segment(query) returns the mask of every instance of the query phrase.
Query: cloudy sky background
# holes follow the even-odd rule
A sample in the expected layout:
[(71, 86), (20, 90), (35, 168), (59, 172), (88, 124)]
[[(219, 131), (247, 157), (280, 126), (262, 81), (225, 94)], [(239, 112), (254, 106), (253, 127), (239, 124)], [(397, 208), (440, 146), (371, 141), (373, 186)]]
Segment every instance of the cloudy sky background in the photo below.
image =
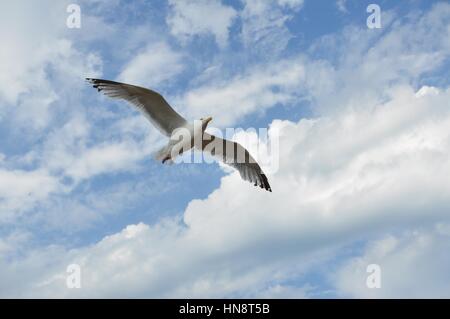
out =
[[(342, 297), (450, 297), (450, 85), (450, 4), (446, 1), (380, 1), (382, 29), (367, 29), (367, 1), (258, 0), (134, 1), (78, 1), (82, 11), (80, 30), (66, 27), (68, 1), (5, 1), (0, 7), (0, 180), (0, 297), (256, 297), (319, 298)], [(279, 145), (279, 169), (268, 174), (274, 193), (263, 192), (240, 180), (238, 174), (216, 164), (184, 164), (165, 166), (153, 161), (150, 154), (163, 144), (158, 131), (129, 106), (100, 96), (82, 80), (86, 77), (102, 77), (147, 86), (161, 92), (176, 109), (190, 119), (211, 115), (215, 127), (267, 128)], [(66, 288), (67, 265), (80, 264), (82, 289)], [(366, 288), (367, 265), (378, 264), (381, 268), (382, 288)], [(245, 132), (235, 138), (245, 140)]]

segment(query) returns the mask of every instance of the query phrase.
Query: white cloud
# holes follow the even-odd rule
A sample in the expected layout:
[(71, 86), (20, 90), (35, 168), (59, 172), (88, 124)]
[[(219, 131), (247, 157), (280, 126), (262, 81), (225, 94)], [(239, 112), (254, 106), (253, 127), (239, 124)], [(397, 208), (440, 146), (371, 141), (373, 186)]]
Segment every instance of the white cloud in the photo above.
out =
[(266, 298), (275, 299), (279, 298), (286, 299), (296, 299), (307, 298), (310, 288), (308, 287), (297, 287), (293, 286), (276, 284), (277, 285), (270, 286), (266, 289), (258, 293), (258, 298)]
[(66, 169), (66, 174), (73, 178), (87, 178), (105, 172), (111, 172), (127, 168), (138, 160), (143, 158), (146, 152), (143, 152), (139, 146), (129, 142), (119, 143), (101, 145), (85, 150), (76, 161)]
[[(241, 37), (247, 51), (261, 55), (265, 58), (270, 59), (276, 58), (285, 48), (292, 37), (291, 33), (285, 23), (292, 17), (292, 9), (298, 10), (302, 7), (303, 1), (293, 0), (280, 0), (276, 1), (272, 0), (243, 0), (244, 8), (240, 14), (242, 22), (242, 30)], [(286, 12), (283, 8), (291, 9), (291, 11)]]
[(304, 0), (277, 0), (277, 1), (279, 5), (295, 9), (298, 9), (302, 7), (304, 3)]
[(418, 92), (417, 90), (416, 96), (419, 97), (425, 96), (430, 94), (435, 95), (439, 94), (439, 90), (436, 88), (435, 87), (423, 86)]
[(17, 231), (12, 231), (12, 232), (8, 234), (8, 235), (1, 238), (0, 239), (0, 255), (2, 259), (6, 259), (8, 257), (6, 256), (16, 255), (20, 251), (19, 247), (21, 247), (21, 246), (29, 241), (29, 233)]
[[(49, 26), (53, 21), (48, 18), (44, 18), (42, 11), (34, 12), (24, 0), (13, 4), (3, 4), (0, 16), (1, 25), (0, 32), (3, 43), (3, 48), (0, 54), (0, 58), (3, 62), (0, 67), (0, 98), (9, 103), (14, 103), (17, 99), (19, 94), (25, 92), (30, 85), (35, 81), (39, 83), (42, 81), (43, 71), (39, 66), (44, 64), (46, 52), (45, 48), (40, 43), (41, 40), (47, 40), (62, 30), (60, 28), (56, 29)], [(53, 31), (50, 35), (45, 35), (46, 31)], [(29, 52), (34, 52), (34, 54), (29, 54)]]
[(183, 58), (182, 54), (175, 52), (166, 43), (155, 43), (147, 46), (143, 51), (139, 53), (129, 62), (125, 66), (117, 80), (129, 83), (144, 86), (155, 87), (159, 85), (163, 82), (171, 79), (183, 70)]
[[(310, 101), (316, 114), (328, 116), (348, 109), (372, 107), (386, 99), (387, 89), (394, 84), (413, 83), (422, 75), (435, 70), (441, 66), (450, 51), (447, 40), (450, 36), (444, 22), (448, 7), (438, 6), (434, 9), (420, 17), (417, 21), (394, 25), (382, 37), (370, 30), (349, 26), (341, 33), (326, 36), (318, 40), (309, 50), (312, 56), (326, 52), (336, 52), (337, 56), (330, 60), (313, 59), (307, 55), (299, 55), (294, 58), (261, 63), (244, 70), (231, 78), (218, 80), (221, 71), (213, 70), (213, 76), (207, 77), (206, 83), (188, 91), (176, 104), (185, 106), (188, 117), (197, 118), (211, 114), (216, 120), (214, 124), (220, 126), (237, 124), (246, 114), (262, 113), (269, 108), (279, 105), (293, 105), (306, 99)], [(257, 1), (248, 3), (249, 12), (266, 17), (265, 13), (270, 3)], [(427, 35), (430, 27), (438, 34), (443, 34), (442, 38), (432, 38)], [(393, 14), (386, 11), (386, 25)]]
[[(101, 61), (93, 54), (82, 55), (67, 38), (65, 20), (67, 2), (63, 1), (55, 4), (51, 1), (45, 1), (34, 6), (26, 1), (18, 1), (8, 4), (3, 4), (0, 14), (0, 35), (2, 42), (0, 73), (0, 120), (15, 121), (17, 125), (29, 129), (42, 129), (47, 126), (52, 117), (56, 116), (57, 112), (52, 112), (48, 109), (58, 100), (69, 85), (73, 88), (80, 85), (83, 73), (95, 74), (100, 67)], [(53, 86), (49, 78), (49, 70), (55, 71), (54, 77), (62, 76), (64, 81), (57, 86)], [(62, 103), (58, 106), (60, 110), (66, 104)]]
[(347, 0), (338, 0), (336, 1), (336, 5), (338, 9), (338, 10), (344, 13), (347, 13), (348, 11), (347, 6), (346, 8), (346, 4)]
[[(102, 173), (133, 169), (142, 157), (149, 154), (156, 146), (147, 144), (155, 137), (147, 130), (143, 130), (135, 124), (126, 126), (133, 130), (133, 140), (129, 133), (113, 119), (107, 133), (95, 127), (98, 120), (112, 115), (105, 107), (100, 112), (82, 92), (89, 87), (84, 83), (84, 77), (98, 75), (102, 66), (102, 61), (97, 53), (86, 50), (86, 41), (95, 37), (76, 37), (78, 31), (66, 28), (67, 2), (40, 4), (32, 7), (28, 1), (18, 1), (13, 4), (2, 4), (0, 30), (4, 46), (0, 53), (3, 62), (0, 67), (0, 106), (0, 122), (8, 133), (4, 140), (18, 139), (20, 148), (12, 155), (0, 157), (0, 170), (3, 178), (0, 182), (0, 218), (2, 222), (14, 222), (23, 212), (31, 212), (27, 221), (36, 214), (36, 206), (50, 210), (47, 204), (59, 202), (54, 196), (64, 196), (72, 191), (80, 182)], [(167, 54), (173, 71), (176, 54), (169, 55), (161, 44), (159, 54)], [(82, 19), (91, 17), (84, 10)], [(78, 203), (69, 204), (72, 208), (79, 207)], [(104, 29), (113, 30), (102, 22)], [(98, 144), (100, 134), (104, 139)], [(158, 79), (164, 77), (159, 74)]]
[(263, 113), (265, 110), (278, 104), (285, 104), (292, 103), (299, 94), (299, 87), (304, 77), (304, 67), (300, 60), (284, 60), (269, 66), (259, 66), (229, 80), (217, 83), (209, 83), (192, 90), (187, 93), (178, 103), (185, 106), (190, 117), (195, 118), (199, 118), (208, 115), (217, 116), (213, 123), (220, 126), (233, 124), (240, 121), (243, 116), (254, 112)]
[[(438, 225), (434, 228), (420, 229), (397, 236), (389, 236), (370, 243), (362, 256), (351, 258), (340, 268), (334, 280), (337, 288), (343, 297), (364, 298), (448, 298), (450, 294), (448, 269), (450, 265), (450, 259), (447, 253), (449, 249), (449, 233), (440, 230), (444, 225)], [(381, 287), (369, 289), (366, 285), (366, 279), (369, 274), (366, 270), (368, 264), (378, 264), (380, 268)]]
[[(34, 268), (40, 275), (32, 281), (32, 289), (22, 296), (104, 296), (108, 297), (129, 296), (163, 297), (276, 296), (308, 295), (314, 292), (314, 287), (276, 288), (287, 286), (284, 282), (293, 276), (299, 276), (312, 267), (336, 254), (336, 248), (389, 229), (393, 231), (433, 226), (438, 221), (449, 223), (450, 217), (447, 212), (450, 195), (450, 184), (447, 177), (450, 172), (450, 111), (447, 106), (450, 90), (418, 97), (408, 86), (392, 90), (389, 101), (371, 110), (357, 110), (331, 119), (301, 120), (297, 123), (275, 120), (272, 126), (280, 130), (280, 170), (270, 178), (274, 193), (259, 192), (241, 181), (237, 173), (223, 177), (220, 188), (203, 200), (194, 200), (187, 207), (182, 221), (177, 218), (163, 220), (151, 226), (143, 224), (131, 225), (119, 233), (106, 237), (95, 245), (66, 252), (59, 250), (55, 253), (56, 262), (51, 271)], [(83, 289), (75, 291), (64, 287), (64, 266), (73, 262), (79, 263), (83, 270)], [(49, 258), (48, 252), (28, 258)], [(31, 263), (31, 259), (23, 261), (19, 265)], [(427, 291), (423, 290), (419, 295), (426, 296)]]
[[(450, 32), (446, 18), (450, 13), (450, 7), (443, 3), (437, 3), (432, 9), (410, 21), (404, 23), (396, 22), (396, 17), (394, 13), (388, 11), (384, 13), (384, 33), (378, 33), (366, 28), (359, 28), (355, 26), (349, 26), (339, 33), (322, 37), (309, 50), (311, 55), (329, 57), (327, 60), (307, 64), (306, 77), (306, 85), (311, 98), (314, 102), (316, 111), (328, 115), (343, 111), (342, 106), (353, 108), (366, 108), (384, 100), (386, 89), (394, 85), (404, 83), (417, 85), (420, 77), (437, 70), (441, 67), (450, 54)], [(439, 37), (429, 37), (430, 32), (442, 35)], [(334, 57), (329, 56), (329, 52), (333, 52)]]
[(59, 187), (60, 187), (58, 179), (50, 175), (47, 171), (43, 170), (26, 171), (22, 170), (5, 170), (0, 168), (0, 222), (12, 221), (16, 213), (23, 211), (25, 209), (29, 209), (39, 201), (44, 199), (52, 193), (58, 191)]
[[(124, 208), (123, 204), (145, 191), (148, 196), (152, 191), (141, 185), (137, 190), (132, 182), (119, 192), (127, 198), (119, 198), (117, 194), (103, 194), (93, 189), (89, 193), (98, 196), (86, 202), (89, 196), (77, 196), (74, 192), (80, 185), (95, 176), (127, 171), (135, 171), (139, 169), (139, 161), (148, 156), (159, 146), (161, 141), (155, 131), (151, 131), (150, 125), (139, 114), (131, 117), (124, 117), (112, 122), (102, 137), (102, 142), (97, 142), (92, 136), (103, 132), (95, 128), (82, 116), (75, 116), (65, 124), (49, 133), (44, 141), (24, 155), (11, 157), (4, 157), (0, 164), (0, 223), (17, 223), (21, 217), (26, 216), (26, 225), (38, 224), (42, 228), (72, 233), (89, 228), (93, 222), (101, 220), (103, 216)], [(32, 170), (14, 169), (15, 165), (38, 167)], [(163, 192), (166, 187), (160, 180), (159, 191)], [(103, 202), (108, 198), (108, 206)], [(134, 189), (130, 195), (130, 189)]]
[(237, 13), (233, 8), (222, 4), (220, 0), (189, 0), (179, 1), (169, 0), (171, 11), (167, 18), (167, 22), (173, 35), (184, 41), (196, 35), (205, 35), (210, 34), (214, 36), (217, 43), (221, 48), (227, 45), (229, 34), (229, 30)]
[(140, 115), (125, 117), (116, 120), (110, 119), (111, 123), (105, 135), (101, 136), (102, 142), (94, 142), (92, 134), (100, 132), (82, 116), (75, 116), (62, 126), (50, 133), (40, 147), (23, 157), (27, 160), (37, 163), (57, 178), (70, 178), (72, 187), (90, 178), (99, 174), (130, 170), (136, 167), (138, 162), (157, 148), (159, 144), (158, 133), (151, 130), (149, 123)]

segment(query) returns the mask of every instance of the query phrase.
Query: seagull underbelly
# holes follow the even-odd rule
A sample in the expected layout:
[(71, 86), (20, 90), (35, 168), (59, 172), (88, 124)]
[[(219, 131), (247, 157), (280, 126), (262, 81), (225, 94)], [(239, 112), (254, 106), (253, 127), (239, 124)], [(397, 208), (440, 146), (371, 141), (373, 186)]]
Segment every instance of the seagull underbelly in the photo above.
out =
[(172, 156), (170, 157), (173, 159), (176, 157), (193, 148), (195, 142), (199, 138), (201, 138), (201, 131), (197, 132), (193, 127), (182, 127), (175, 130), (171, 137), (171, 145), (172, 143), (171, 152)]

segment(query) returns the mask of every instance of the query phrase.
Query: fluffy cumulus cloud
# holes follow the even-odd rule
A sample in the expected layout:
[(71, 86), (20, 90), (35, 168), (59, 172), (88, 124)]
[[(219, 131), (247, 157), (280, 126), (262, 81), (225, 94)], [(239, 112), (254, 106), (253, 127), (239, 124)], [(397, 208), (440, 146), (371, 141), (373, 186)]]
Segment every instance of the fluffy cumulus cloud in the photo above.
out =
[[(354, 26), (345, 27), (343, 31), (336, 34), (325, 36), (315, 43), (309, 50), (313, 55), (320, 55), (326, 57), (318, 64), (310, 64), (310, 73), (316, 75), (309, 78), (307, 82), (311, 96), (316, 102), (318, 110), (329, 114), (332, 110), (341, 111), (342, 109), (336, 102), (356, 108), (368, 108), (374, 99), (381, 101), (385, 98), (386, 87), (398, 83), (418, 83), (421, 78), (445, 65), (448, 58), (450, 33), (448, 28), (449, 20), (449, 7), (443, 3), (438, 3), (429, 12), (417, 16), (410, 20), (403, 19), (390, 12), (385, 12), (387, 28), (383, 33), (373, 32), (369, 29), (365, 29)], [(430, 31), (441, 37), (428, 37)], [(441, 81), (437, 85), (447, 85)], [(338, 53), (331, 57), (330, 52)]]
[[(31, 229), (16, 228), (0, 236), (0, 297), (302, 297), (327, 296), (325, 289), (333, 296), (354, 297), (448, 297), (448, 251), (450, 192), (450, 90), (441, 73), (449, 58), (450, 5), (440, 2), (411, 19), (392, 19), (381, 32), (353, 26), (319, 39), (305, 52), (282, 58), (265, 59), (218, 79), (196, 83), (181, 93), (178, 99), (183, 110), (193, 116), (214, 115), (221, 125), (233, 125), (249, 114), (258, 114), (281, 105), (297, 105), (298, 100), (308, 101), (313, 111), (313, 117), (291, 120), (270, 119), (268, 144), (277, 141), (278, 168), (268, 175), (274, 193), (261, 192), (241, 180), (238, 173), (232, 171), (221, 178), (219, 186), (204, 198), (191, 200), (181, 213), (163, 217), (153, 222), (127, 222), (120, 230), (84, 245), (67, 245), (64, 241), (48, 244), (37, 244)], [(116, 199), (113, 203), (86, 200), (79, 203), (73, 193), (80, 186), (87, 190), (93, 177), (114, 172), (128, 171), (149, 154), (158, 142), (145, 120), (135, 114), (118, 111), (110, 103), (102, 113), (84, 107), (68, 115), (27, 152), (0, 150), (0, 223), (14, 225), (14, 218), (38, 205), (47, 209), (41, 220), (56, 216), (62, 210), (71, 210), (64, 218), (81, 229), (98, 219), (101, 207), (112, 208), (145, 186), (126, 182), (121, 189), (110, 190)], [(183, 72), (182, 55), (172, 48), (169, 41), (157, 40), (154, 45), (144, 41), (135, 58), (118, 70), (119, 76), (144, 84), (161, 83)], [(303, 1), (280, 1), (245, 1), (238, 14), (242, 20), (242, 40), (263, 43), (272, 29), (282, 32), (285, 46), (290, 36), (286, 21), (293, 12), (301, 12)], [(190, 37), (195, 34), (211, 33), (222, 44), (227, 42), (230, 24), (237, 10), (217, 2), (204, 3), (204, 8), (222, 13), (221, 27), (212, 26), (207, 19), (200, 24), (193, 8), (201, 2), (174, 2), (169, 9), (168, 24), (173, 35)], [(81, 266), (81, 289), (67, 289), (67, 267), (70, 263)], [(366, 284), (368, 264), (378, 264), (381, 270), (381, 289), (369, 289)], [(16, 89), (1, 97), (13, 105), (27, 84), (18, 78), (11, 87)], [(192, 25), (189, 35), (175, 32), (177, 23)], [(77, 51), (71, 56), (83, 66), (85, 54)], [(314, 281), (309, 275), (320, 270), (321, 282)], [(170, 61), (167, 73), (162, 72), (161, 61)], [(54, 99), (70, 96), (63, 90), (55, 93)], [(50, 88), (51, 79), (44, 71), (43, 78)], [(103, 129), (95, 128), (99, 122), (110, 122)], [(153, 79), (145, 79), (148, 72), (154, 73)], [(266, 16), (272, 7), (275, 16)], [(441, 37), (429, 37), (430, 31)]]
[(222, 4), (220, 0), (214, 0), (210, 1), (204, 0), (196, 0), (176, 1), (170, 0), (171, 11), (167, 18), (167, 22), (173, 35), (185, 41), (194, 36), (199, 35), (213, 35), (218, 45), (222, 47), (227, 44), (229, 35), (229, 30), (237, 13), (233, 7)]
[[(240, 74), (228, 80), (207, 83), (187, 92), (181, 99), (180, 104), (185, 106), (191, 117), (195, 118), (199, 118), (211, 113), (212, 116), (218, 115), (215, 124), (220, 126), (227, 125), (231, 125), (237, 122), (246, 115), (256, 112), (262, 113), (267, 109), (280, 104), (287, 104), (297, 98), (301, 95), (298, 88), (304, 79), (304, 65), (301, 61), (295, 60), (287, 60), (285, 61), (280, 61), (269, 66), (258, 66)], [(210, 107), (214, 104), (214, 108)]]
[[(449, 224), (436, 223), (435, 227), (424, 229), (420, 228), (397, 236), (390, 236), (371, 242), (367, 246), (366, 250), (363, 255), (351, 259), (341, 266), (335, 279), (335, 283), (342, 296), (364, 298), (396, 298), (400, 296), (406, 298), (448, 298), (449, 294), (448, 281), (450, 280), (447, 270), (450, 265), (450, 260), (447, 253), (449, 246)], [(368, 274), (366, 266), (375, 264), (379, 266), (379, 281), (380, 287), (376, 289), (367, 289), (366, 282)]]
[[(30, 293), (71, 296), (160, 296), (164, 297), (257, 296), (286, 291), (314, 291), (314, 287), (296, 287), (280, 288), (291, 276), (300, 275), (319, 262), (330, 259), (335, 253), (334, 249), (386, 230), (411, 229), (440, 230), (437, 234), (414, 235), (412, 242), (406, 239), (383, 239), (361, 257), (342, 267), (336, 280), (343, 292), (356, 296), (365, 296), (365, 277), (360, 268), (370, 263), (380, 263), (387, 274), (382, 279), (392, 296), (406, 296), (408, 291), (402, 283), (413, 279), (415, 270), (424, 275), (438, 266), (438, 262), (429, 264), (424, 260), (420, 269), (403, 272), (403, 279), (395, 275), (404, 263), (412, 263), (446, 247), (434, 246), (445, 233), (445, 223), (449, 222), (446, 208), (449, 204), (450, 186), (446, 177), (450, 172), (450, 111), (446, 102), (450, 96), (450, 90), (418, 97), (410, 87), (402, 87), (392, 91), (390, 101), (378, 106), (376, 111), (347, 113), (333, 119), (291, 121), (274, 121), (272, 127), (280, 132), (280, 170), (271, 176), (274, 192), (270, 197), (241, 182), (237, 173), (224, 177), (219, 188), (206, 199), (191, 201), (181, 219), (173, 218), (151, 225), (139, 224), (130, 226), (90, 247), (69, 251), (54, 251), (60, 272), (42, 272)], [(80, 264), (83, 270), (83, 289), (74, 291), (65, 288), (64, 266), (72, 263)], [(426, 295), (427, 290), (418, 290), (416, 296)], [(448, 290), (438, 290), (436, 294), (448, 295)], [(38, 260), (50, 253), (45, 251), (43, 256), (32, 256)], [(32, 259), (20, 262), (32, 264)], [(353, 271), (357, 266), (360, 272)]]
[(174, 51), (165, 43), (158, 43), (156, 44), (152, 44), (147, 47), (141, 52), (140, 52), (127, 63), (117, 79), (120, 81), (143, 86), (156, 87), (160, 84), (171, 79), (180, 73), (183, 69), (182, 55)]
[[(0, 58), (3, 62), (0, 67), (0, 119), (11, 118), (18, 119), (17, 124), (29, 128), (41, 129), (46, 127), (50, 120), (59, 112), (50, 110), (60, 98), (64, 95), (66, 86), (53, 86), (49, 79), (49, 73), (50, 69), (54, 78), (64, 79), (66, 85), (70, 84), (77, 86), (76, 77), (88, 73), (97, 74), (101, 66), (98, 56), (93, 52), (86, 54), (82, 54), (67, 37), (67, 30), (65, 18), (65, 12), (67, 5), (64, 1), (54, 6), (51, 2), (42, 4), (43, 8), (49, 6), (53, 10), (30, 10), (28, 1), (19, 1), (12, 4), (3, 4), (1, 12), (1, 36), (3, 43), (3, 48), (0, 54)], [(22, 113), (17, 110), (28, 110)]]

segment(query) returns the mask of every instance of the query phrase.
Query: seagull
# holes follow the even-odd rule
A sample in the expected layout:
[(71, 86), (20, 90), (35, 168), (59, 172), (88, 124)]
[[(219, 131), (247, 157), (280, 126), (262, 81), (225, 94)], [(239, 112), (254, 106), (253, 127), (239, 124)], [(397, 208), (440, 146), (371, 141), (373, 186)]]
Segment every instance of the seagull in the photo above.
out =
[[(242, 179), (250, 182), (257, 186), (270, 192), (273, 192), (265, 174), (259, 165), (246, 149), (238, 143), (224, 139), (214, 135), (205, 132), (207, 125), (212, 121), (212, 117), (205, 117), (195, 121), (193, 123), (189, 122), (174, 110), (166, 101), (161, 94), (149, 89), (133, 85), (103, 79), (85, 78), (93, 87), (107, 96), (116, 99), (121, 99), (126, 101), (136, 108), (164, 135), (169, 138), (168, 144), (155, 153), (155, 158), (163, 163), (172, 163), (176, 156), (180, 155), (184, 152), (193, 148), (209, 154), (238, 170)], [(200, 139), (200, 142), (194, 142)]]

